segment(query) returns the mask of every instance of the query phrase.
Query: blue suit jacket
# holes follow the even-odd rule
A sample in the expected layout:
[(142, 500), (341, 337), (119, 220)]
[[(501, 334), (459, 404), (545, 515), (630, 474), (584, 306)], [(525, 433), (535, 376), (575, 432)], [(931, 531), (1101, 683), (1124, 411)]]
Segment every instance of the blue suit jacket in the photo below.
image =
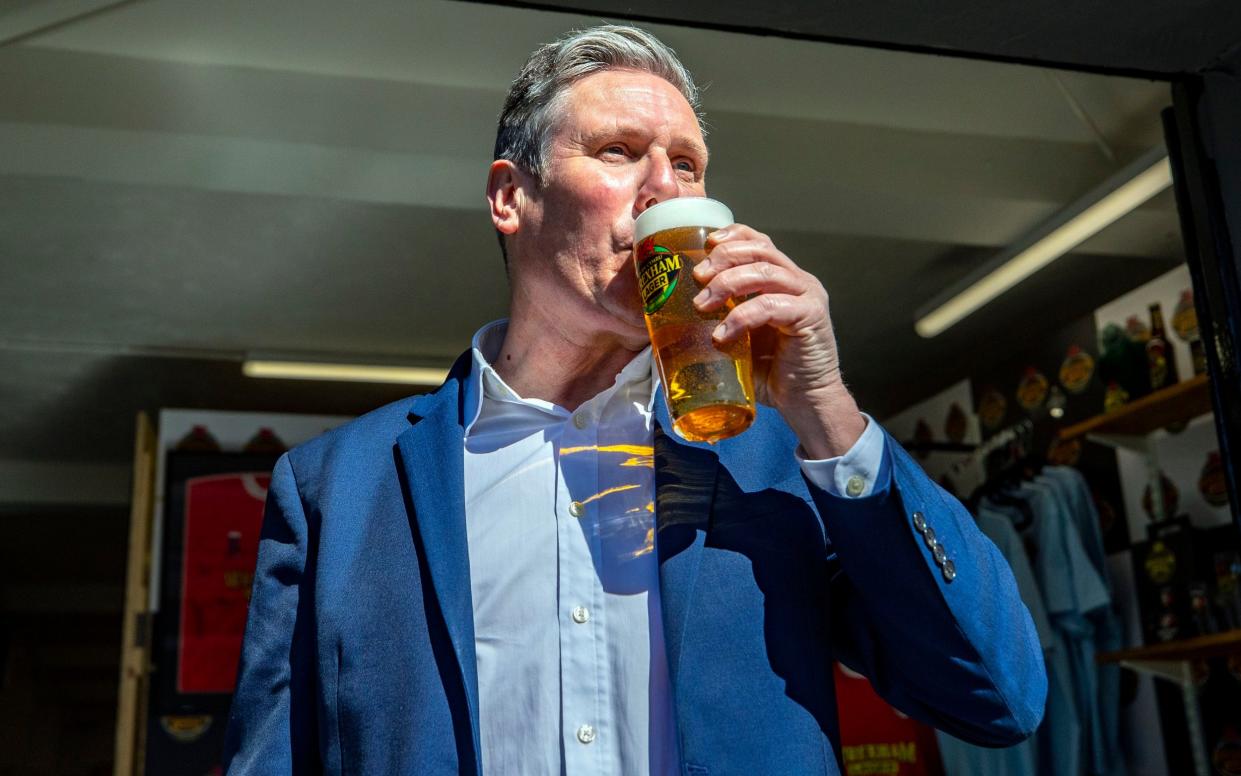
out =
[[(685, 774), (837, 774), (840, 766), (832, 658), (866, 674), (883, 697), (907, 713), (967, 740), (996, 746), (1016, 743), (1032, 733), (1042, 716), (1047, 683), (1038, 640), (1006, 562), (960, 504), (933, 483), (889, 437), (881, 493), (864, 499), (837, 498), (807, 483), (793, 454), (798, 441), (776, 412), (764, 407), (748, 432), (710, 448), (672, 437), (661, 397), (655, 440), (657, 543), (665, 637)], [(471, 364), (463, 357), (439, 391), (384, 407), (292, 450), (278, 461), (271, 483), (239, 676), (226, 743), (228, 773), (477, 774), (487, 766), (480, 762), (477, 679), (463, 492), (462, 384)], [(920, 511), (957, 567), (949, 583), (911, 523), (913, 513)]]

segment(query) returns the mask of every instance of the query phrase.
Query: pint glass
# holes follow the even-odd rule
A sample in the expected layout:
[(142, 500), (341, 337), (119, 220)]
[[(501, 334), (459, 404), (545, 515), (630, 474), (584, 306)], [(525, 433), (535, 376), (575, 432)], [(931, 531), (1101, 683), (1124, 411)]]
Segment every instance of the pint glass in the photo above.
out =
[(717, 349), (711, 333), (734, 305), (731, 299), (721, 311), (700, 313), (691, 302), (701, 289), (692, 276), (693, 266), (706, 257), (706, 234), (733, 223), (732, 211), (718, 201), (697, 197), (682, 197), (660, 203), (642, 212), (635, 221), (634, 260), (645, 318), (674, 428), (679, 435), (690, 441), (714, 442), (741, 433), (753, 422), (755, 411), (749, 334)]

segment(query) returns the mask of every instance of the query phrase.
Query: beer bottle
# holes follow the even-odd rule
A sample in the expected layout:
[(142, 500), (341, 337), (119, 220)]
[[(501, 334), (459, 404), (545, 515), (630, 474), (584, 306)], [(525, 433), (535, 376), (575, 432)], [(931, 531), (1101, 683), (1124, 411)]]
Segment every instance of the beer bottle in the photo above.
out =
[(1150, 335), (1146, 343), (1147, 358), (1150, 376), (1151, 389), (1156, 390), (1176, 384), (1179, 380), (1173, 350), (1167, 337), (1160, 303), (1152, 303), (1149, 308), (1151, 318)]
[(1190, 343), (1191, 358), (1193, 373), (1197, 375), (1206, 373), (1208, 368), (1205, 345), (1201, 338), (1195, 338)]

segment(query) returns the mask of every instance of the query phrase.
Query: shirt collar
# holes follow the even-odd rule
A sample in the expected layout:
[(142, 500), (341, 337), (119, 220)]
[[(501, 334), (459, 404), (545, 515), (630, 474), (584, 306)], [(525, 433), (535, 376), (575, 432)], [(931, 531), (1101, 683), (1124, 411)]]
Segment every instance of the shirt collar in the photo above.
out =
[[(562, 420), (571, 414), (563, 407), (543, 400), (523, 398), (504, 381), (492, 366), (492, 362), (499, 357), (508, 327), (508, 319), (499, 319), (483, 326), (474, 334), (471, 345), (472, 368), (466, 381), (464, 406), (467, 413), (464, 431), (467, 438), (482, 412), (484, 401), (514, 403), (541, 410)], [(659, 385), (659, 376), (649, 345), (631, 360), (616, 377), (613, 385), (588, 401), (592, 403), (623, 388), (642, 389), (641, 383), (648, 382), (649, 390), (645, 403), (646, 412), (652, 413), (656, 391)]]

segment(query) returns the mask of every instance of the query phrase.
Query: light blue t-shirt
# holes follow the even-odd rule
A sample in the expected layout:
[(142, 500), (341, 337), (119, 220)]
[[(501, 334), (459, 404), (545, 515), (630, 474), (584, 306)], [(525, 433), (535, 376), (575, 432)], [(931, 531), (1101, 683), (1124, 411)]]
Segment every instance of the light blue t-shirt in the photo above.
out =
[(983, 505), (1022, 524), (1022, 535), (1031, 548), (1031, 566), (1038, 584), (1054, 634), (1054, 646), (1047, 656), (1049, 695), (1044, 721), (1036, 735), (1041, 772), (1078, 776), (1088, 774), (1089, 721), (1093, 712), (1083, 700), (1093, 694), (1096, 681), (1088, 666), (1082, 667), (1083, 654), (1089, 651), (1092, 662), (1091, 625), (1084, 613), (1104, 605), (1110, 600), (1103, 583), (1090, 564), (1075, 527), (1061, 500), (1049, 486), (1025, 482), (1013, 495), (1024, 502), (1029, 513), (1029, 523), (1025, 524), (1026, 512), (1016, 506), (987, 502)]
[[(1109, 604), (1092, 611), (1089, 615), (1094, 627), (1093, 645), (1096, 652), (1113, 651), (1122, 648), (1124, 640), (1121, 622), (1112, 599), (1113, 590), (1107, 569), (1101, 524), (1088, 483), (1080, 472), (1070, 467), (1046, 467), (1036, 481), (1049, 485), (1058, 491), (1072, 518), (1087, 556), (1109, 595)], [(1099, 665), (1092, 662), (1096, 674), (1095, 713), (1090, 722), (1091, 772), (1102, 776), (1122, 776), (1126, 771), (1119, 739), (1120, 711), (1120, 667), (1116, 664)]]
[(1030, 611), (1044, 649), (1049, 683), (1048, 699), (1043, 723), (1031, 740), (1007, 749), (987, 749), (970, 745), (943, 734), (939, 736), (946, 772), (954, 776), (1032, 776), (1045, 773), (1069, 776), (1117, 776), (1124, 772), (1118, 741), (1119, 674), (1100, 670), (1094, 660), (1096, 649), (1119, 648), (1120, 630), (1112, 606), (1101, 532), (1088, 486), (1077, 470), (1048, 466), (1042, 475), (1007, 494), (1023, 503), (1023, 507), (1000, 499), (985, 500), (978, 511), (978, 525), (1009, 560), (1023, 600)]

